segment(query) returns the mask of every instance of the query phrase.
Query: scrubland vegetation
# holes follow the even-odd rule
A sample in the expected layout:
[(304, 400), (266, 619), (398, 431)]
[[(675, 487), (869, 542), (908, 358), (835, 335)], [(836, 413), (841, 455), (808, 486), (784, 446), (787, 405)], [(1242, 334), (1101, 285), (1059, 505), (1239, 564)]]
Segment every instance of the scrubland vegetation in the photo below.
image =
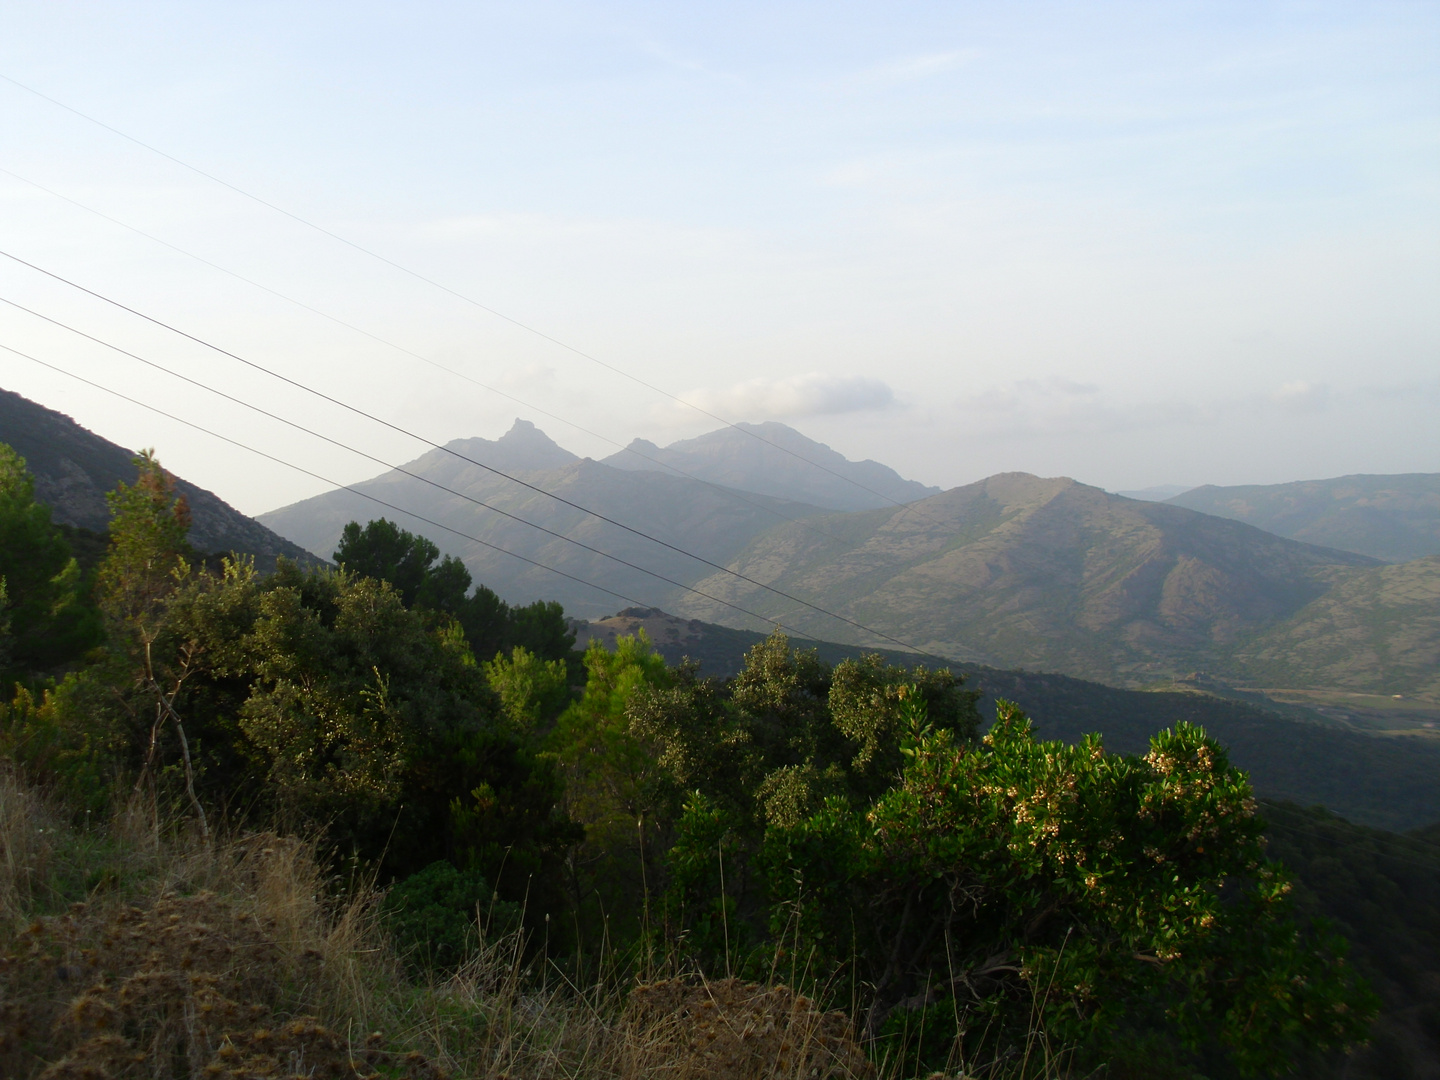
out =
[(1097, 736), (1071, 745), (1036, 740), (1023, 713), (1004, 703), (983, 737), (974, 694), (951, 672), (893, 666), (876, 657), (829, 666), (777, 635), (752, 649), (739, 676), (722, 682), (667, 664), (639, 637), (575, 655), (558, 604), (510, 608), (427, 542), (382, 521), (346, 530), (333, 571), (286, 564), (264, 576), (240, 558), (206, 562), (186, 547), (186, 508), (157, 462), (142, 455), (137, 481), (114, 492), (107, 552), (89, 578), (78, 571), (13, 455), (0, 464), (0, 563), (8, 588), (7, 676), (17, 691), (0, 718), (0, 1068), (8, 1077), (296, 1076), (1173, 1077), (1277, 1075), (1366, 1039), (1378, 1000), (1346, 963), (1344, 943), (1295, 905), (1287, 871), (1267, 860), (1251, 788), (1218, 744), (1190, 725), (1157, 733), (1143, 755), (1108, 754)]

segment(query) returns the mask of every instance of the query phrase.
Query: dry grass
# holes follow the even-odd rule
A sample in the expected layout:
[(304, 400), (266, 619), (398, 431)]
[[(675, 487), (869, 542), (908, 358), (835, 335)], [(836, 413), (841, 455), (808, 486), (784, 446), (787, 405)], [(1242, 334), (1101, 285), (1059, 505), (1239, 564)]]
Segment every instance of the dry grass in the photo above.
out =
[(767, 987), (733, 978), (709, 983), (672, 979), (637, 987), (632, 993), (622, 1026), (621, 1075), (627, 1077), (672, 1077), (676, 1080), (711, 1077), (721, 1080), (824, 1080), (874, 1077), (874, 1069), (853, 1037), (850, 1021), (843, 1013), (820, 1011), (811, 1000), (783, 986)]
[(34, 791), (22, 783), (8, 770), (0, 766), (0, 920), (10, 923), (22, 917), (31, 909), (39, 885), (48, 878), (53, 846), (58, 820)]
[(826, 1012), (783, 986), (762, 986), (737, 980), (659, 979), (638, 987), (614, 972), (578, 988), (553, 969), (533, 968), (519, 933), (483, 942), (477, 954), (455, 975), (420, 985), (405, 974), (379, 921), (379, 894), (359, 886), (335, 901), (313, 843), (264, 833), (208, 844), (156, 829), (152, 815), (124, 812), (97, 829), (76, 828), (34, 791), (0, 768), (0, 1076), (19, 1080), (181, 1080), (297, 1077), (482, 1078), (490, 1080), (636, 1080), (642, 1077), (736, 1080), (859, 1080), (876, 1076), (843, 1013)]

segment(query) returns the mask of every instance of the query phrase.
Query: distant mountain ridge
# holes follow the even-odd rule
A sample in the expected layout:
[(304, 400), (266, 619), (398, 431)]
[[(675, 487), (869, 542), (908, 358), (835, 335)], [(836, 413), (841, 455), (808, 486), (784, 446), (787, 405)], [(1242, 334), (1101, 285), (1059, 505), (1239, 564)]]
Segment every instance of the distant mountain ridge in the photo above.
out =
[(1390, 562), (1397, 563), (1440, 554), (1440, 472), (1387, 475), (1358, 474), (1329, 479), (1269, 485), (1219, 486), (1207, 484), (1168, 498), (1169, 504), (1241, 521), (1291, 539), (1362, 553)]
[(604, 459), (602, 463), (624, 470), (664, 470), (666, 466), (688, 476), (742, 490), (834, 510), (850, 511), (881, 508), (915, 501), (939, 493), (940, 489), (903, 478), (892, 469), (872, 460), (852, 461), (822, 443), (810, 439), (786, 425), (771, 421), (759, 424), (740, 423), (661, 448), (649, 440), (635, 439), (626, 449)]
[(559, 468), (581, 461), (580, 457), (561, 447), (529, 421), (516, 419), (511, 428), (497, 440), (489, 440), (478, 437), (453, 440), (446, 444), (443, 454), (452, 457), (457, 454), (484, 462), (494, 468), (510, 472), (533, 472)]
[[(805, 637), (873, 648), (912, 648), (950, 660), (1046, 670), (1128, 686), (1202, 669), (1276, 688), (1348, 688), (1380, 693), (1436, 693), (1425, 666), (1440, 637), (1425, 604), (1440, 568), (1419, 562), (1381, 582), (1379, 559), (1283, 538), (1246, 524), (1164, 503), (1131, 500), (1067, 479), (1005, 474), (900, 506), (839, 513), (718, 483), (752, 482), (742, 468), (695, 478), (577, 458), (521, 421), (498, 440), (461, 440), (450, 447), (674, 546), (668, 549), (442, 451), (432, 451), (404, 468), (433, 482), (616, 557), (583, 549), (396, 471), (355, 487), (418, 516), (390, 515), (464, 560), (474, 576), (513, 602), (558, 598), (576, 618), (595, 619), (622, 608), (659, 608), (681, 617), (760, 632), (775, 618)], [(352, 492), (336, 491), (263, 515), (263, 522), (319, 554), (329, 554), (346, 522), (379, 516), (377, 505)], [(743, 435), (728, 428), (721, 438), (677, 443), (701, 476), (705, 445), (727, 469)], [(755, 584), (761, 582), (841, 616), (835, 620)], [(544, 563), (570, 578), (528, 565), (498, 548)]]
[[(818, 527), (845, 536), (841, 544), (798, 526), (779, 526), (756, 539), (729, 564), (739, 573), (799, 595), (929, 653), (1000, 666), (1038, 668), (1104, 681), (1140, 681), (1177, 670), (1225, 666), (1235, 648), (1251, 636), (1294, 615), (1331, 589), (1333, 572), (1377, 566), (1379, 560), (1284, 539), (1240, 523), (1158, 503), (1125, 499), (1066, 478), (1047, 479), (1011, 472), (946, 492), (900, 510), (872, 511), (818, 520)], [(776, 616), (792, 608), (772, 594), (728, 575), (712, 574), (698, 581), (697, 588), (765, 615)], [(719, 604), (688, 597), (678, 613), (712, 621), (731, 621)], [(865, 641), (861, 632), (837, 623), (809, 635)]]
[[(574, 616), (595, 617), (632, 604), (674, 606), (683, 589), (633, 568), (639, 565), (684, 585), (711, 569), (684, 551), (721, 565), (752, 539), (778, 523), (823, 513), (820, 508), (655, 471), (621, 469), (568, 453), (527, 422), (519, 421), (499, 440), (458, 440), (402, 466), (430, 483), (396, 471), (260, 515), (259, 521), (318, 555), (329, 556), (347, 522), (385, 516), (435, 542), (441, 550), (464, 560), (475, 579), (493, 587), (505, 600), (524, 604), (539, 598), (559, 600)], [(510, 480), (465, 458), (511, 473), (537, 487), (664, 541), (670, 548), (600, 520)], [(615, 556), (611, 559), (542, 532), (525, 521)], [(506, 554), (506, 550), (555, 568), (556, 574)], [(411, 512), (397, 513), (377, 505), (368, 495)], [(581, 582), (591, 580), (604, 588), (590, 588)]]
[[(35, 478), (36, 499), (50, 506), (54, 522), (103, 533), (111, 520), (104, 495), (121, 482), (135, 482), (134, 453), (91, 432), (68, 417), (8, 390), (0, 390), (0, 441), (10, 445), (23, 456)], [(313, 562), (309, 552), (234, 509), (210, 491), (177, 477), (177, 489), (186, 496), (192, 514), (191, 543), (200, 551), (210, 553), (237, 552), (254, 556), (262, 568), (273, 567), (278, 555)]]

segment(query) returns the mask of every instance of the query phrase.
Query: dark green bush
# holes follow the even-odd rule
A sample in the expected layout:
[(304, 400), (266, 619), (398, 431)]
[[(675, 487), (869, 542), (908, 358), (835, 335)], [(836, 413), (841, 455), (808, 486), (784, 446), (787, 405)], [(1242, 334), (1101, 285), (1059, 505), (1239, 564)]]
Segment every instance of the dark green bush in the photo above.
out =
[(489, 934), (504, 933), (520, 925), (519, 905), (498, 900), (487, 882), (478, 872), (462, 870), (446, 861), (438, 861), (393, 886), (384, 903), (385, 917), (396, 945), (415, 968), (439, 972), (457, 969), (478, 950), (482, 928)]

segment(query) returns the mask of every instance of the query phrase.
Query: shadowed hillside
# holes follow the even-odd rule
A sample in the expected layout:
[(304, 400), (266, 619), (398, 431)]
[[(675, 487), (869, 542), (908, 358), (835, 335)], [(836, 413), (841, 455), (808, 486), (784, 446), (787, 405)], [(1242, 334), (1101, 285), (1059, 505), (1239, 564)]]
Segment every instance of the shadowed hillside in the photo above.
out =
[[(109, 526), (110, 514), (104, 496), (121, 482), (133, 483), (136, 476), (133, 453), (83, 428), (68, 417), (9, 391), (0, 390), (0, 441), (9, 444), (22, 455), (35, 479), (35, 499), (50, 506), (54, 522), (99, 534)], [(180, 478), (176, 486), (189, 502), (192, 518), (190, 541), (200, 551), (211, 553), (237, 552), (255, 556), (260, 568), (273, 567), (277, 555), (309, 561), (307, 551), (239, 512), (212, 493)]]
[[(1029, 714), (1040, 737), (1076, 743), (1089, 733), (1100, 732), (1109, 751), (1143, 754), (1152, 734), (1183, 722), (1201, 725), (1227, 747), (1235, 764), (1248, 771), (1259, 795), (1309, 806), (1322, 805), (1348, 819), (1374, 827), (1401, 830), (1440, 822), (1440, 741), (1367, 735), (1322, 724), (1320, 714), (1297, 706), (1266, 708), (1205, 693), (1124, 690), (1062, 675), (961, 664), (947, 664), (967, 675), (970, 686), (982, 692), (981, 716), (994, 717), (996, 700), (1013, 700)], [(764, 634), (674, 617), (656, 609), (628, 609), (608, 618), (577, 624), (577, 646), (596, 639), (613, 649), (616, 637), (644, 630), (666, 661), (673, 664), (686, 657), (697, 662), (702, 674), (726, 679), (741, 672), (746, 651), (763, 640)], [(890, 663), (948, 666), (943, 659), (792, 637), (794, 647), (814, 650), (828, 664), (876, 650)]]
[[(622, 563), (586, 550), (468, 500), (474, 499), (679, 582), (690, 583), (709, 569), (701, 562), (591, 516), (472, 463), (478, 461), (513, 474), (537, 487), (720, 564), (777, 522), (820, 513), (819, 509), (751, 494), (743, 495), (700, 481), (652, 472), (627, 471), (569, 454), (527, 423), (520, 421), (500, 440), (456, 440), (445, 450), (433, 450), (404, 467), (432, 483), (396, 471), (353, 486), (416, 515), (396, 513), (350, 491), (334, 491), (261, 515), (265, 524), (317, 554), (329, 557), (346, 523), (386, 516), (463, 560), (476, 580), (486, 583), (507, 601), (526, 602), (542, 597), (560, 601), (570, 613), (584, 617), (604, 614), (629, 600), (675, 607), (681, 590)], [(597, 590), (505, 555), (498, 546), (614, 591)], [(429, 522), (440, 522), (481, 542), (438, 528)]]

